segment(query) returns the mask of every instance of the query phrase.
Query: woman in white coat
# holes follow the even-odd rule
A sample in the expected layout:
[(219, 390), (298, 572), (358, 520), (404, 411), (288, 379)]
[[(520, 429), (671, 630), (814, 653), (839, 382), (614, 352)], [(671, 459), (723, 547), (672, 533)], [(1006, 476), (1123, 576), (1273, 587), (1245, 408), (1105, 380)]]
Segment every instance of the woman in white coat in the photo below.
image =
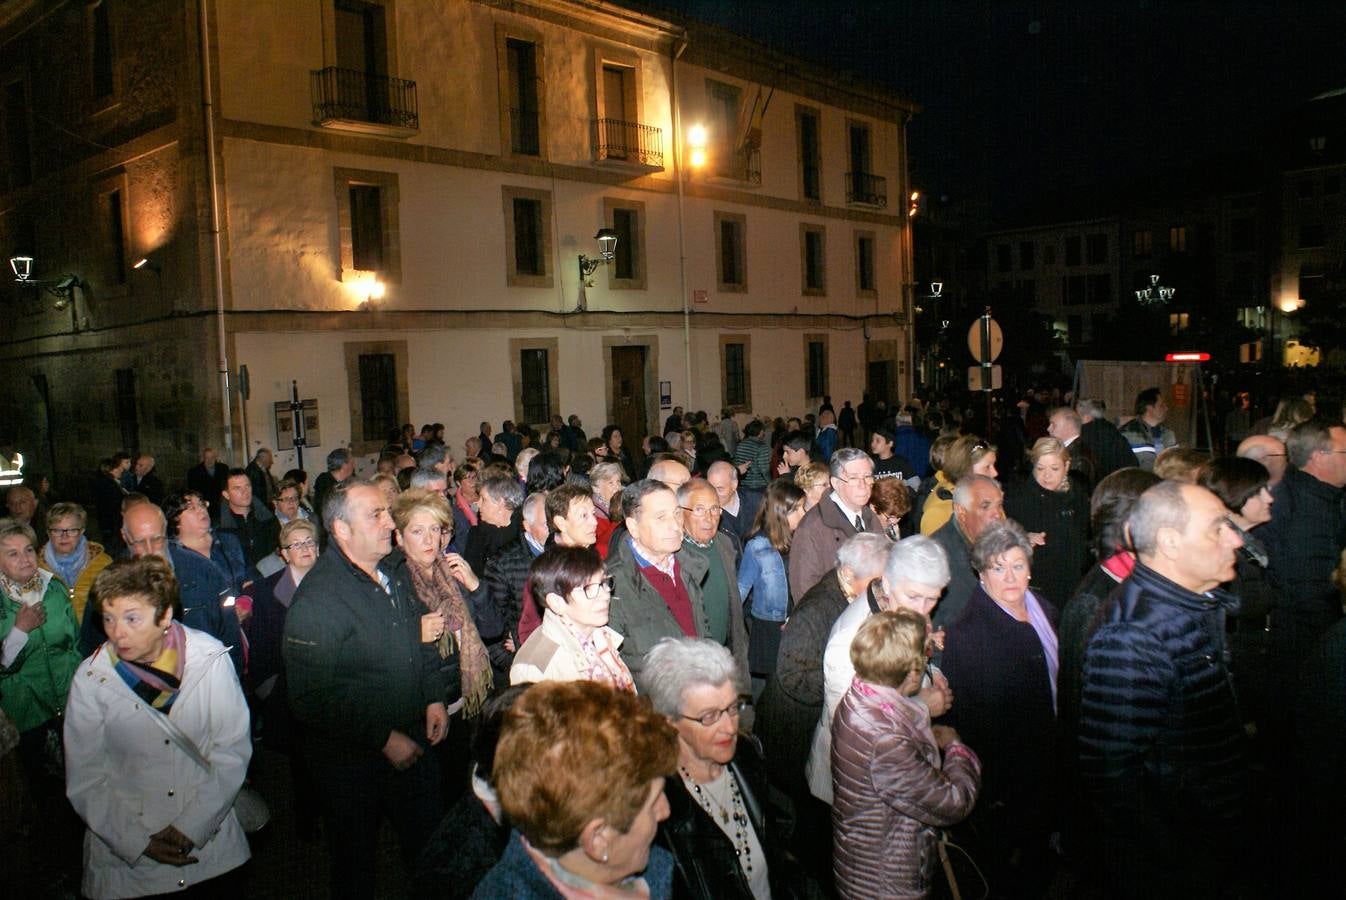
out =
[(186, 896), (215, 896), (237, 888), (227, 876), (249, 859), (249, 847), (233, 808), (251, 753), (248, 711), (226, 647), (212, 637), (174, 622), (171, 614), (179, 585), (166, 560), (152, 556), (116, 562), (100, 573), (93, 588), (108, 640), (77, 668), (65, 716), (67, 796), (86, 824), (82, 894), (92, 900), (184, 892)]

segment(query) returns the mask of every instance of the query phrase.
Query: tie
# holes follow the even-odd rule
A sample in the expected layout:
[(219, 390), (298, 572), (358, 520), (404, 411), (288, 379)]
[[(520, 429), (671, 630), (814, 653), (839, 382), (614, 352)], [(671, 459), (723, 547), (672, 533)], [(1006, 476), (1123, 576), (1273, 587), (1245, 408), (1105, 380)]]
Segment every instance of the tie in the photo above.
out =
[(863, 520), (861, 515), (857, 514), (854, 522), (855, 528), (857, 533), (861, 533), (865, 530)]

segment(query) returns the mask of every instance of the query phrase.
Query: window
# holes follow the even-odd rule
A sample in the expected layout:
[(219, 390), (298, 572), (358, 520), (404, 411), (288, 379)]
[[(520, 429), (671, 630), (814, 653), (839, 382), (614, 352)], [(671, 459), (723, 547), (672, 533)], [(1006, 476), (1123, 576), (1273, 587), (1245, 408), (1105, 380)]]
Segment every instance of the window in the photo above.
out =
[(826, 295), (825, 233), (822, 227), (808, 224), (800, 224), (800, 232), (802, 291), (805, 295), (817, 296)]
[(127, 251), (125, 241), (125, 219), (124, 194), (121, 188), (101, 194), (100, 201), (102, 224), (104, 277), (109, 284), (121, 284), (126, 281), (127, 263)]
[(496, 23), (497, 57), (500, 61), (499, 89), (502, 136), (502, 146), (508, 154), (546, 158), (546, 94), (545, 57), (540, 37), (515, 24)]
[(343, 280), (355, 280), (372, 271), (385, 281), (400, 282), (399, 215), (399, 184), (397, 174), (375, 171), (334, 168), (334, 184), (338, 210), (339, 254)]
[(645, 202), (611, 198), (604, 198), (605, 220), (617, 233), (618, 240), (613, 261), (608, 267), (608, 286), (612, 289), (645, 289), (647, 285), (645, 254)]
[(657, 168), (663, 165), (662, 129), (643, 124), (641, 80), (641, 65), (639, 57), (625, 57), (615, 60), (595, 50), (594, 64), (596, 91), (594, 134), (596, 160), (615, 160)]
[(856, 282), (857, 296), (869, 298), (877, 297), (876, 260), (875, 256), (876, 240), (873, 232), (856, 232)]
[(1174, 252), (1185, 252), (1187, 249), (1187, 230), (1185, 226), (1175, 226), (1170, 228), (1170, 234), (1169, 238), (1170, 246), (1170, 250)]
[(748, 180), (748, 157), (739, 150), (738, 137), (740, 101), (741, 94), (739, 88), (723, 83), (707, 80), (708, 108), (708, 135), (711, 171), (716, 176), (738, 180)]
[(800, 194), (803, 199), (820, 202), (821, 197), (820, 171), (821, 167), (820, 130), (820, 118), (817, 110), (796, 106), (796, 115), (800, 169)]
[(1133, 233), (1133, 256), (1137, 258), (1145, 258), (1151, 256), (1153, 251), (1153, 232), (1148, 230), (1138, 230)]
[(1082, 275), (1063, 276), (1062, 283), (1063, 305), (1081, 305), (1088, 302), (1088, 288), (1087, 277)]
[(1055, 265), (1057, 256), (1056, 247), (1053, 243), (1046, 243), (1043, 247), (1042, 257), (1044, 265), (1049, 266)]
[(397, 405), (396, 363), (394, 355), (389, 353), (359, 354), (358, 360), (361, 409), (361, 440), (367, 442), (380, 442), (386, 440), (388, 434), (399, 426), (401, 421)]
[(88, 21), (90, 73), (90, 84), (92, 97), (99, 100), (111, 97), (115, 92), (115, 76), (113, 36), (108, 0), (103, 0), (92, 6), (88, 14)]
[(548, 362), (548, 350), (544, 348), (521, 349), (519, 362), (521, 377), (521, 400), (523, 408), (523, 421), (529, 423), (542, 423), (550, 421), (551, 413)]
[(1019, 270), (1033, 270), (1035, 263), (1035, 243), (1031, 241), (1022, 241), (1019, 245)]
[(746, 245), (746, 216), (715, 211), (714, 217), (717, 269), (717, 289), (722, 292), (747, 292)]
[(997, 271), (1003, 273), (1012, 271), (1012, 248), (1010, 244), (1006, 243), (1000, 243), (996, 247)]
[(1171, 313), (1169, 317), (1170, 334), (1175, 336), (1189, 327), (1189, 313), (1184, 312), (1182, 313)]
[(506, 186), (503, 190), (506, 241), (507, 285), (522, 287), (552, 287), (552, 237), (551, 233), (552, 201), (550, 192)]
[(12, 189), (29, 184), (32, 178), (32, 161), (26, 84), (20, 79), (4, 85), (3, 108), (3, 119), (5, 159), (3, 168), (8, 171), (8, 187)]
[(334, 22), (337, 66), (342, 69), (376, 78), (388, 75), (387, 43), (385, 10), (381, 4), (360, 0), (335, 0)]
[(1089, 234), (1086, 240), (1086, 257), (1088, 264), (1095, 265), (1107, 262), (1107, 234)]
[(1065, 238), (1065, 264), (1068, 266), (1080, 266), (1082, 261), (1081, 250), (1081, 237), (1076, 235)]
[(808, 335), (806, 339), (806, 398), (817, 398), (825, 396), (829, 393), (828, 384), (828, 348), (824, 335)]
[(1233, 253), (1245, 253), (1253, 251), (1256, 245), (1256, 223), (1253, 218), (1243, 217), (1232, 220), (1230, 224), (1230, 248)]
[(858, 174), (872, 174), (870, 131), (868, 124), (852, 121), (848, 125), (850, 172)]
[(1113, 302), (1111, 277), (1109, 273), (1087, 275), (1087, 302), (1093, 304), (1104, 304)]
[(135, 374), (134, 369), (115, 369), (115, 404), (121, 439), (120, 445), (127, 453), (136, 454), (140, 451)]
[(737, 411), (750, 411), (749, 339), (747, 335), (720, 335), (722, 371), (722, 406)]
[(1322, 221), (1306, 221), (1299, 224), (1299, 248), (1321, 247), (1325, 245), (1325, 227)]

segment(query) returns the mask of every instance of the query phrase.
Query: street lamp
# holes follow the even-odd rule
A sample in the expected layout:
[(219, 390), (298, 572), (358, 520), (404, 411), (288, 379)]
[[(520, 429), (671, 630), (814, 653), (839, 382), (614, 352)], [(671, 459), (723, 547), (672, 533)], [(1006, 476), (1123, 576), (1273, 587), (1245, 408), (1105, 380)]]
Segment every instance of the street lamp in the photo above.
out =
[(79, 276), (68, 274), (56, 280), (40, 280), (31, 278), (34, 261), (33, 256), (19, 255), (10, 258), (9, 263), (16, 283), (45, 291), (58, 299), (54, 305), (56, 310), (63, 310), (73, 302), (75, 288), (87, 289), (87, 285)]
[(1150, 286), (1135, 291), (1136, 301), (1143, 306), (1159, 304), (1166, 304), (1172, 301), (1176, 293), (1176, 288), (1159, 284), (1160, 276), (1156, 274), (1150, 274)]
[(578, 255), (579, 269), (583, 287), (593, 286), (589, 281), (590, 277), (598, 267), (611, 261), (615, 255), (615, 249), (618, 239), (616, 231), (609, 228), (600, 228), (595, 237), (599, 244), (599, 258), (591, 258), (583, 254)]

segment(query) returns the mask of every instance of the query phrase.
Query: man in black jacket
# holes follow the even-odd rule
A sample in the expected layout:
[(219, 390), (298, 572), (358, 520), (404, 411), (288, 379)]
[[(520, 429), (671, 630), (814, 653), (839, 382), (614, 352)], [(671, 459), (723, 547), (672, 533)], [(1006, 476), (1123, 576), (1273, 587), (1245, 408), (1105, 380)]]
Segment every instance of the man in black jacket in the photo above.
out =
[(189, 470), (186, 475), (186, 485), (188, 489), (196, 492), (207, 501), (212, 521), (218, 521), (220, 510), (222, 506), (221, 494), (225, 488), (229, 467), (222, 462), (218, 461), (215, 449), (208, 447), (201, 451), (201, 462)]
[(374, 897), (374, 876), (380, 820), (386, 814), (396, 829), (408, 868), (439, 820), (441, 805), (438, 761), (425, 751), (445, 738), (448, 719), (435, 644), (421, 642), (421, 616), (428, 611), (417, 598), (407, 569), (384, 559), (391, 551), (393, 524), (382, 491), (365, 481), (351, 480), (332, 489), (325, 525), (332, 542), (296, 591), (286, 622), (283, 652), (293, 713), (308, 732), (306, 746), (314, 774), (323, 789), (333, 897)]
[(1114, 471), (1122, 468), (1139, 466), (1138, 460), (1128, 441), (1108, 418), (1105, 405), (1101, 400), (1081, 399), (1076, 407), (1082, 421), (1079, 441), (1088, 448), (1093, 457), (1096, 483), (1101, 481)]
[(236, 468), (231, 470), (221, 497), (223, 505), (219, 518), (218, 526), (219, 532), (231, 532), (239, 539), (248, 567), (255, 567), (260, 560), (277, 551), (280, 524), (270, 509), (254, 496), (251, 481), (245, 470)]

